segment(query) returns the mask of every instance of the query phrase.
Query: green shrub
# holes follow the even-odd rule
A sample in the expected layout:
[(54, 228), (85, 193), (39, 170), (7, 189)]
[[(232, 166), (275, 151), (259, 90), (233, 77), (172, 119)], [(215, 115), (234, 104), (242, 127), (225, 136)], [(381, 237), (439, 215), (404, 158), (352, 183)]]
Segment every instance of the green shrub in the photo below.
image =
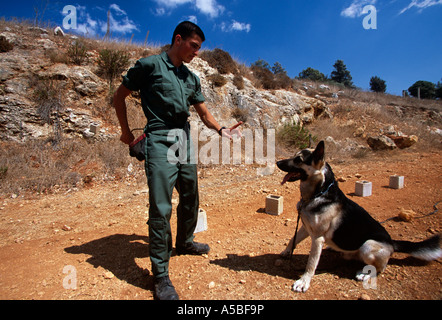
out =
[(71, 62), (76, 65), (80, 65), (87, 60), (87, 51), (85, 46), (83, 42), (76, 40), (75, 41), (68, 49), (68, 56)]
[(216, 87), (220, 87), (224, 86), (227, 82), (227, 80), (225, 77), (218, 73), (216, 73), (207, 77), (213, 84)]
[(294, 123), (287, 123), (278, 131), (277, 135), (278, 141), (288, 147), (294, 147), (300, 149), (302, 149), (310, 147), (311, 141), (315, 141), (318, 139), (314, 136), (312, 136), (308, 129), (297, 123), (293, 122)]
[(230, 73), (235, 74), (238, 72), (238, 67), (236, 63), (232, 58), (228, 52), (222, 50), (222, 49), (217, 48), (211, 51), (206, 50), (200, 53), (199, 57), (204, 60), (208, 62), (211, 67), (217, 69), (220, 74), (226, 74)]
[(62, 83), (52, 79), (42, 78), (34, 77), (36, 78), (31, 79), (31, 83), (34, 88), (33, 97), (37, 105), (37, 112), (38, 114), (44, 122), (52, 126), (53, 130), (53, 134), (52, 141), (54, 145), (58, 144), (60, 142), (62, 135), (62, 131), (60, 117), (60, 113), (64, 108), (62, 92)]
[(249, 115), (248, 111), (245, 110), (247, 109), (242, 109), (238, 107), (237, 107), (232, 110), (231, 116), (237, 120), (238, 121), (247, 122)]
[(125, 70), (126, 70), (129, 65), (129, 57), (124, 51), (108, 49), (104, 49), (99, 52), (99, 56), (97, 61), (98, 65), (98, 71), (99, 75), (108, 80), (111, 89), (113, 80)]
[(256, 65), (252, 65), (251, 68), (252, 71), (254, 76), (259, 82), (262, 86), (263, 88), (267, 90), (278, 89), (276, 81), (274, 79), (274, 74), (268, 69), (261, 66)]
[(236, 86), (238, 90), (240, 90), (244, 89), (244, 80), (242, 76), (238, 74), (236, 74), (233, 79), (233, 84)]

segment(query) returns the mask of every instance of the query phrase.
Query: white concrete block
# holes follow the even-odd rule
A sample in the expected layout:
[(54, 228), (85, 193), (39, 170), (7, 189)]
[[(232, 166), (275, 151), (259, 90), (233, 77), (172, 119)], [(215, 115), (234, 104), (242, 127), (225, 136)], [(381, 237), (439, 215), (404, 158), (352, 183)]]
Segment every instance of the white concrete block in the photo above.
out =
[(395, 175), (391, 175), (389, 181), (389, 187), (395, 189), (399, 189), (404, 188), (404, 176)]
[(204, 209), (199, 208), (198, 214), (198, 218), (196, 227), (194, 233), (205, 231), (208, 229), (207, 220), (207, 215)]
[(365, 197), (373, 195), (372, 194), (372, 183), (368, 181), (362, 180), (364, 181), (357, 181), (355, 184), (355, 195)]
[(283, 211), (283, 198), (282, 196), (274, 195), (270, 195), (266, 197), (266, 209), (265, 209), (267, 214), (276, 215), (280, 215)]

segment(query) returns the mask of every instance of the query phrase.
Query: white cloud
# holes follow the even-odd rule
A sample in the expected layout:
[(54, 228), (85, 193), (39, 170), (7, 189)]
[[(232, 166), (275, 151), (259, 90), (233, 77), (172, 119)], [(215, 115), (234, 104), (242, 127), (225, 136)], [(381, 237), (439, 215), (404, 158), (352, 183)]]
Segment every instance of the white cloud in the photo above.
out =
[(117, 14), (126, 16), (127, 15), (125, 11), (120, 8), (117, 4), (111, 4), (109, 8), (115, 11)]
[(192, 2), (192, 0), (154, 0), (158, 5), (163, 6), (170, 8), (173, 8), (186, 3)]
[[(138, 29), (132, 20), (130, 20), (127, 16), (123, 16), (121, 20), (117, 20), (110, 11), (109, 17), (109, 21), (110, 31), (123, 34), (130, 33), (134, 31), (139, 30)], [(107, 21), (101, 23), (101, 31), (106, 33), (107, 29)]]
[(195, 0), (195, 6), (203, 13), (208, 15), (212, 17), (216, 17), (224, 12), (225, 8), (217, 3), (216, 0)]
[(161, 7), (159, 7), (155, 9), (154, 14), (158, 16), (162, 16), (166, 14), (166, 9)]
[(191, 15), (186, 18), (185, 19), (185, 20), (190, 21), (196, 24), (198, 23), (197, 17), (193, 15)]
[(350, 18), (360, 17), (362, 14), (363, 8), (367, 5), (373, 5), (378, 1), (376, 0), (353, 0), (353, 1), (350, 6), (346, 8), (341, 11), (341, 16), (347, 17)]
[[(110, 14), (109, 13), (109, 18), (110, 28), (111, 32), (115, 32), (124, 34), (126, 33), (130, 33), (134, 31), (137, 31), (138, 29), (133, 21), (129, 19), (127, 13), (123, 10), (116, 4), (111, 4), (109, 8)], [(117, 19), (113, 16), (114, 12), (118, 18), (119, 19)], [(107, 27), (107, 21), (106, 23), (106, 29)]]
[(223, 5), (218, 4), (216, 0), (154, 0), (158, 6), (155, 11), (157, 15), (163, 15), (169, 12), (165, 9), (173, 9), (179, 6), (186, 4), (190, 4), (194, 6), (198, 11), (213, 18), (217, 17), (224, 12), (225, 9)]
[(227, 25), (224, 21), (220, 25), (221, 30), (224, 32), (240, 31), (244, 31), (248, 33), (251, 29), (251, 24), (247, 23), (243, 23), (233, 20), (232, 19), (232, 23)]
[(410, 4), (406, 7), (402, 9), (399, 13), (400, 14), (401, 14), (410, 9), (414, 7), (421, 9), (419, 11), (421, 12), (422, 10), (435, 5), (442, 4), (442, 0), (412, 0)]
[[(86, 35), (91, 36), (95, 36), (100, 33), (106, 33), (107, 29), (107, 9), (106, 14), (103, 18), (105, 19), (94, 19), (92, 18), (89, 10), (84, 6), (77, 6), (77, 28), (75, 32)], [(109, 21), (110, 31), (113, 33), (117, 33), (124, 34), (133, 32), (138, 30), (136, 24), (128, 17), (127, 13), (123, 10), (116, 4), (111, 4), (109, 7)]]
[(78, 6), (76, 7), (77, 11), (77, 29), (72, 31), (74, 31), (80, 34), (91, 36), (95, 36), (97, 33), (98, 21), (93, 19), (92, 18), (87, 10), (88, 9), (84, 6)]
[(231, 27), (232, 30), (241, 31), (246, 31), (248, 33), (250, 31), (251, 27), (251, 25), (246, 23), (241, 23), (234, 20), (233, 21)]

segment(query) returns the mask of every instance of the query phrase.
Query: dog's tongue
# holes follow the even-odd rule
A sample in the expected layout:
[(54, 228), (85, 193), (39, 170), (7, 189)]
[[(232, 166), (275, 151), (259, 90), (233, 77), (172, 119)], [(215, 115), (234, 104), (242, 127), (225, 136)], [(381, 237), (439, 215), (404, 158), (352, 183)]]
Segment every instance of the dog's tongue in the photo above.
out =
[(281, 185), (285, 184), (290, 178), (296, 175), (296, 174), (291, 172), (291, 173), (286, 174), (281, 183)]

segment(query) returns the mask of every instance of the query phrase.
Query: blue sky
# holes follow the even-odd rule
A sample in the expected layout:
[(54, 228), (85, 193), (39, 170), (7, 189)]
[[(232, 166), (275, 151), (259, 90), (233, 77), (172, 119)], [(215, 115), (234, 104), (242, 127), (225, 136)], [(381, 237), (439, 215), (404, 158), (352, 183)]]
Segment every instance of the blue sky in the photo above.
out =
[[(369, 89), (369, 81), (372, 76), (378, 76), (386, 81), (388, 93), (399, 94), (419, 79), (436, 83), (442, 79), (442, 0), (281, 0), (277, 1), (215, 0), (182, 0), (86, 1), (80, 0), (50, 1), (44, 11), (45, 0), (33, 1), (20, 0), (20, 5), (14, 2), (6, 2), (2, 4), (1, 16), (33, 19), (35, 15), (34, 7), (45, 13), (43, 18), (61, 26), (70, 11), (63, 14), (63, 8), (68, 5), (76, 7), (76, 28), (68, 31), (101, 38), (106, 32), (107, 11), (110, 11), (111, 30), (114, 38), (129, 39), (133, 33), (135, 42), (143, 43), (149, 29), (148, 43), (162, 45), (169, 43), (175, 26), (182, 20), (195, 21), (205, 31), (206, 39), (203, 48), (212, 49), (217, 47), (229, 52), (236, 60), (248, 66), (260, 58), (272, 65), (276, 62), (281, 63), (291, 77), (295, 77), (305, 68), (312, 67), (327, 75), (333, 71), (333, 64), (338, 59), (342, 59), (351, 73), (355, 85), (365, 90)], [(72, 19), (66, 22), (72, 26)]]

